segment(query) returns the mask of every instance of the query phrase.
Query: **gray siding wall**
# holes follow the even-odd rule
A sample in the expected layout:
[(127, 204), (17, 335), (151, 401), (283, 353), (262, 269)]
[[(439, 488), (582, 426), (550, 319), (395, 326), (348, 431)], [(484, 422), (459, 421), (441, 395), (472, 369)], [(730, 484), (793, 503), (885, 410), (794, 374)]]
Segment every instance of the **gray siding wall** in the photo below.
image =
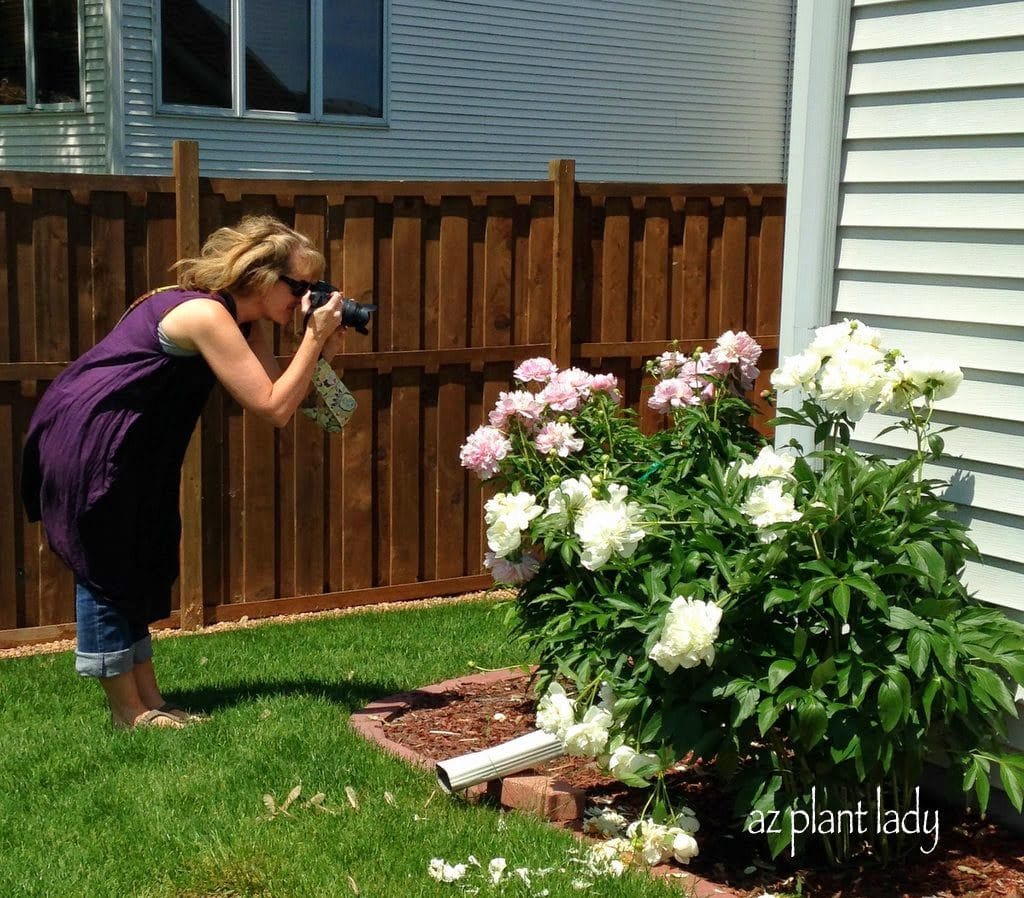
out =
[(108, 149), (108, 81), (103, 0), (86, 0), (84, 7), (84, 75), (85, 89), (83, 112), (57, 112), (35, 111), (0, 114), (0, 168), (16, 170), (38, 170), (60, 172), (109, 172)]
[[(944, 0), (855, 1), (852, 16), (843, 160), (840, 183), (834, 318), (856, 317), (885, 330), (891, 343), (917, 354), (949, 357), (963, 367), (966, 379), (957, 395), (939, 404), (938, 422), (959, 427), (944, 437), (951, 459), (929, 473), (953, 482), (946, 494), (970, 526), (984, 560), (969, 565), (966, 578), (984, 600), (1024, 614), (1024, 121), (1024, 2), (949, 3)], [(899, 453), (909, 447), (903, 432), (874, 437), (889, 420), (869, 414), (857, 429), (865, 447)]]
[(592, 180), (783, 181), (793, 0), (391, 0), (386, 35), (388, 121), (382, 127), (156, 114), (154, 93), (153, 4), (147, 0), (124, 0), (122, 9), (125, 91), (124, 169), (127, 174), (169, 172), (173, 138), (198, 139), (203, 175), (317, 178), (544, 178), (550, 158), (575, 157), (578, 177)]

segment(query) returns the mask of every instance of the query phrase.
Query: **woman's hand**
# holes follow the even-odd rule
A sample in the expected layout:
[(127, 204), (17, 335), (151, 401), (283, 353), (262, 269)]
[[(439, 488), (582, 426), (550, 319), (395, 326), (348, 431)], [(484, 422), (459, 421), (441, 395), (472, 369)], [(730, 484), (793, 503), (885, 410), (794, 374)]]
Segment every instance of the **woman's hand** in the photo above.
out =
[[(314, 310), (308, 318), (307, 331), (311, 332), (319, 345), (324, 347), (329, 338), (333, 335), (341, 324), (342, 313), (341, 309), (343, 298), (339, 292), (335, 291), (324, 305)], [(302, 297), (301, 306), (304, 317), (308, 314), (310, 307), (309, 292)]]

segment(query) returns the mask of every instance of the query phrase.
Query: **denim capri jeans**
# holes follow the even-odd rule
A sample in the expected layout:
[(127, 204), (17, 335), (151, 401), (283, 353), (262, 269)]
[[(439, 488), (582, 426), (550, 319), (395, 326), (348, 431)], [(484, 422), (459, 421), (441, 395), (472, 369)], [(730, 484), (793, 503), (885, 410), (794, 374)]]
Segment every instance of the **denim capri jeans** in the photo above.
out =
[(130, 672), (134, 666), (152, 658), (152, 641), (147, 625), (131, 619), (102, 596), (80, 582), (76, 582), (76, 617), (77, 629), (76, 670), (81, 676), (103, 678)]

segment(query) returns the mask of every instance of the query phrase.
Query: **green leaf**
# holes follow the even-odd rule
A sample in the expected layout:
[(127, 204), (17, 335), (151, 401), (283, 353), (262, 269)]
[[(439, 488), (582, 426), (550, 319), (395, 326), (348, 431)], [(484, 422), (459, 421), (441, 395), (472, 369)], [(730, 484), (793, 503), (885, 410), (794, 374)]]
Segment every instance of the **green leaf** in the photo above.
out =
[(903, 702), (899, 686), (887, 677), (880, 685), (878, 696), (880, 718), (884, 732), (891, 732), (897, 725), (903, 715), (904, 709)]
[(923, 621), (907, 609), (899, 607), (890, 608), (889, 623), (892, 628), (899, 630), (909, 630), (915, 628), (923, 628), (925, 625)]
[(768, 678), (769, 690), (774, 692), (778, 687), (796, 668), (796, 663), (790, 659), (779, 659), (770, 666), (768, 674)]
[(922, 704), (927, 723), (931, 725), (931, 709), (935, 696), (939, 690), (941, 681), (937, 678), (933, 678), (925, 687), (922, 697)]
[(937, 633), (927, 633), (926, 636), (938, 661), (947, 675), (953, 678), (957, 678), (956, 652), (955, 647), (949, 638)]
[(974, 785), (979, 804), (979, 813), (983, 818), (988, 806), (990, 791), (990, 780), (987, 772), (980, 763), (978, 759), (974, 759), (974, 764), (976, 768), (976, 779)]
[(754, 688), (748, 688), (737, 700), (737, 707), (732, 716), (732, 725), (737, 726), (750, 717), (757, 706), (760, 695), (759, 689)]
[(826, 732), (828, 721), (825, 707), (819, 701), (807, 695), (797, 706), (798, 738), (804, 743), (803, 748), (809, 749), (818, 743)]
[(763, 607), (766, 612), (776, 605), (789, 602), (794, 602), (797, 598), (797, 594), (794, 590), (778, 588), (771, 589), (765, 598)]
[(859, 575), (851, 575), (846, 578), (846, 583), (852, 588), (857, 590), (866, 596), (872, 605), (887, 614), (889, 613), (889, 608), (888, 601), (885, 595), (873, 580)]
[(819, 688), (831, 679), (835, 672), (836, 666), (833, 658), (829, 658), (819, 664), (812, 673), (811, 682), (812, 687), (816, 689)]
[(1001, 764), (1000, 773), (1002, 784), (1009, 800), (1019, 813), (1024, 809), (1024, 771)]
[(763, 738), (777, 720), (784, 707), (783, 705), (777, 703), (773, 696), (767, 696), (761, 702), (758, 708), (758, 725), (759, 733)]
[(908, 652), (912, 669), (918, 677), (922, 676), (927, 666), (930, 651), (930, 647), (925, 633), (917, 628), (909, 633), (907, 641)]
[(833, 604), (841, 618), (845, 623), (848, 619), (851, 599), (850, 589), (845, 582), (840, 581), (835, 587), (832, 592), (832, 596)]
[(802, 658), (807, 645), (808, 635), (806, 630), (798, 627), (794, 632), (793, 641), (793, 655), (798, 659)]
[(967, 670), (969, 675), (978, 687), (994, 700), (1004, 710), (1014, 718), (1018, 716), (1016, 706), (1010, 693), (1003, 681), (990, 669), (968, 663)]
[(936, 582), (941, 583), (945, 578), (946, 574), (945, 563), (941, 556), (931, 544), (923, 541), (918, 541), (905, 546), (904, 553), (913, 566)]

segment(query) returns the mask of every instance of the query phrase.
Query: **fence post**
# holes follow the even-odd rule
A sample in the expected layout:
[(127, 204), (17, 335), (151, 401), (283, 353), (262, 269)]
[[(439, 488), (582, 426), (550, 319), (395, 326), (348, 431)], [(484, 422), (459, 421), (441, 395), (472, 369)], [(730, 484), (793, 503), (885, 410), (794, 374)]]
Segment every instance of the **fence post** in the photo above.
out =
[(554, 182), (554, 219), (552, 257), (553, 277), (551, 311), (551, 358), (560, 369), (571, 366), (572, 340), (571, 322), (573, 291), (575, 200), (575, 161), (570, 159), (556, 159), (549, 162), (549, 178)]
[[(204, 622), (203, 574), (204, 568), (202, 510), (202, 428), (198, 425), (187, 448), (182, 471), (181, 494), (182, 534), (180, 593), (180, 626), (183, 631), (200, 629)], [(197, 141), (175, 140), (173, 146), (173, 168), (175, 183), (176, 217), (176, 251), (178, 259), (197, 256), (199, 252), (199, 150)]]

